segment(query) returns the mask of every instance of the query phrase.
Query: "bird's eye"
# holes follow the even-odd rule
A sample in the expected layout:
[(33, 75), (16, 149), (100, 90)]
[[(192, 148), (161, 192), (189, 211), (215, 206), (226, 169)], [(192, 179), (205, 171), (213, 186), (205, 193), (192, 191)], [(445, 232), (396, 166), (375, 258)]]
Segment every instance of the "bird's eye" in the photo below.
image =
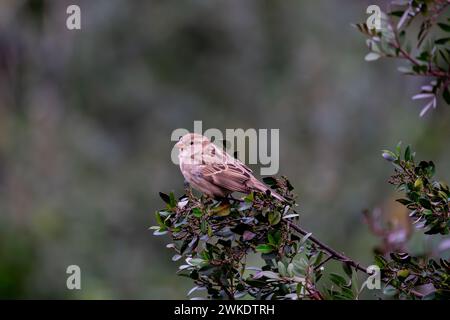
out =
[(194, 143), (192, 140), (190, 144), (193, 145)]

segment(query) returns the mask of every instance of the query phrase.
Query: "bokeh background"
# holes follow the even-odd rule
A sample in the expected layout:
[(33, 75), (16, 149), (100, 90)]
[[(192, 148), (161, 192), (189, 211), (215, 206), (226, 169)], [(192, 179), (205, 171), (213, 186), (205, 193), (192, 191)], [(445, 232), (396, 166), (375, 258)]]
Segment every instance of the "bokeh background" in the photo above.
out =
[[(164, 237), (154, 237), (148, 227), (154, 224), (154, 211), (162, 206), (158, 191), (182, 193), (183, 180), (178, 168), (170, 160), (170, 133), (177, 128), (193, 129), (193, 120), (203, 120), (203, 128), (280, 128), (280, 174), (290, 178), (300, 197), (302, 225), (334, 247), (367, 264), (372, 261), (372, 249), (378, 242), (362, 219), (362, 210), (376, 208), (389, 212), (399, 210), (392, 204), (396, 196), (387, 180), (393, 168), (379, 156), (381, 149), (394, 147), (399, 140), (413, 145), (420, 158), (435, 160), (440, 178), (450, 180), (449, 122), (450, 108), (442, 104), (423, 118), (419, 118), (421, 104), (410, 100), (421, 82), (397, 73), (398, 62), (382, 60), (368, 64), (363, 58), (367, 51), (364, 38), (349, 24), (367, 20), (366, 9), (369, 4), (385, 5), (383, 1), (340, 0), (274, 1), (246, 0), (145, 1), (103, 0), (87, 1), (1, 0), (0, 5), (0, 298), (78, 298), (174, 299), (185, 298), (191, 281), (175, 276), (178, 263), (173, 262)], [(66, 267), (72, 264), (80, 265), (82, 272), (82, 291), (66, 290)], [(81, 6), (82, 28), (79, 32), (66, 29), (66, 8), (70, 3)], [(427, 239), (419, 239), (416, 248), (427, 247)]]

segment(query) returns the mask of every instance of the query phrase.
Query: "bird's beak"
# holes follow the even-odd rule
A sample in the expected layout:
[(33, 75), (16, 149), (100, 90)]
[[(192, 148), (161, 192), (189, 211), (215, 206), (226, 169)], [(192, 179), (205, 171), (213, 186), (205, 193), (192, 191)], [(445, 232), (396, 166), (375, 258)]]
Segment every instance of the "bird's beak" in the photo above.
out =
[(174, 145), (179, 149), (183, 148), (182, 147), (181, 141), (178, 142)]

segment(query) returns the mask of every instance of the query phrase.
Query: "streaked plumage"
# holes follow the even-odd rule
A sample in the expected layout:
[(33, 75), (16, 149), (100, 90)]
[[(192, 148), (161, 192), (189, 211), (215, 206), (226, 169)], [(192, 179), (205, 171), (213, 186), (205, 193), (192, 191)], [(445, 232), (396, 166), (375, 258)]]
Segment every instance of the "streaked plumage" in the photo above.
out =
[[(266, 192), (269, 188), (254, 177), (250, 168), (209, 141), (209, 139), (201, 135), (193, 133), (190, 133), (183, 136), (176, 145), (179, 149), (179, 161), (182, 174), (192, 187), (205, 194), (212, 197), (224, 197), (233, 192), (240, 192), (248, 194), (252, 191), (257, 191)], [(280, 201), (286, 201), (282, 196), (271, 190), (271, 194)]]

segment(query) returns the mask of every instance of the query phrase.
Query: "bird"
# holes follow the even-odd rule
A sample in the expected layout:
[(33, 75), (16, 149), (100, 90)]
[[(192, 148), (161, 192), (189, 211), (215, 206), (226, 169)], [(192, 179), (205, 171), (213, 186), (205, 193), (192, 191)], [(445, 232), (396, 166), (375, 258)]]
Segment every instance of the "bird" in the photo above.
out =
[(179, 139), (175, 145), (179, 150), (179, 164), (181, 172), (188, 183), (195, 189), (213, 198), (225, 198), (234, 192), (239, 192), (247, 194), (253, 191), (266, 193), (270, 189), (270, 194), (275, 198), (282, 202), (286, 202), (286, 199), (255, 178), (251, 169), (239, 160), (233, 157), (210, 141), (207, 137), (196, 133), (187, 133)]

